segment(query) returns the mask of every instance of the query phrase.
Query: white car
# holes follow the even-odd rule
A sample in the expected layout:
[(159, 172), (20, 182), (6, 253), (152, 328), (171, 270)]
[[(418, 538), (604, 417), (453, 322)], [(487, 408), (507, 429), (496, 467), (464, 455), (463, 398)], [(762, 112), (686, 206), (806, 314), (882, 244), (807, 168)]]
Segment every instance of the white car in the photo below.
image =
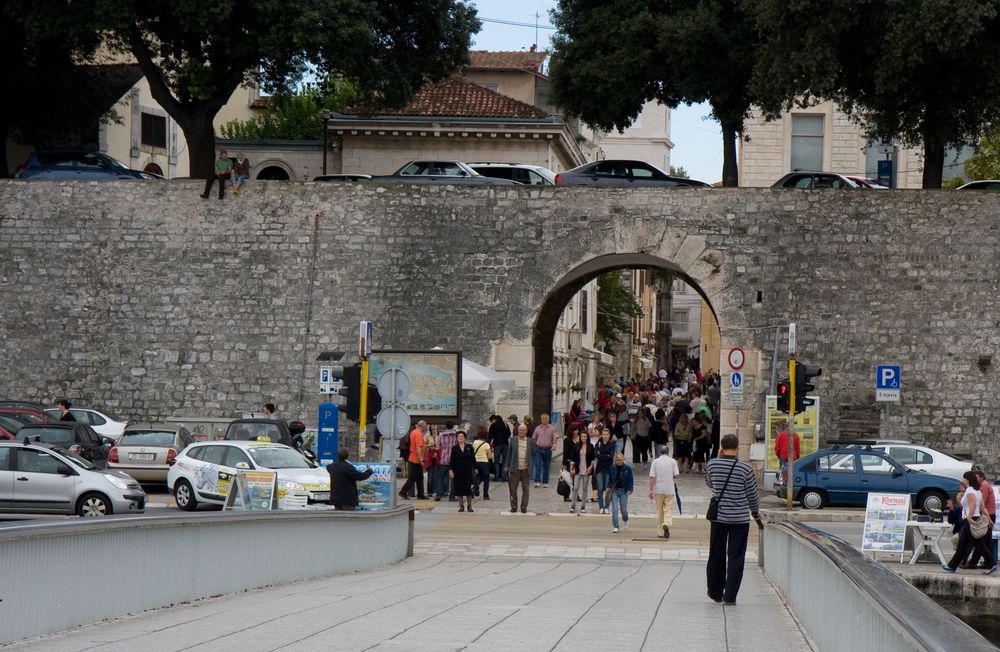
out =
[(175, 457), (167, 476), (167, 486), (174, 496), (178, 509), (192, 511), (201, 503), (222, 506), (225, 502), (229, 489), (237, 473), (242, 470), (276, 471), (278, 475), (279, 509), (304, 509), (313, 504), (326, 504), (330, 496), (329, 476), (326, 470), (318, 467), (293, 448), (278, 443), (251, 441), (205, 441), (191, 444)]
[[(962, 480), (963, 473), (971, 470), (973, 461), (958, 459), (941, 452), (925, 446), (909, 443), (886, 442), (869, 445), (871, 449), (881, 451), (901, 464), (911, 469)], [(861, 447), (859, 444), (851, 447)]]
[[(99, 435), (107, 437), (117, 441), (121, 437), (129, 421), (120, 421), (104, 413), (91, 409), (82, 409), (73, 407), (69, 411), (78, 422), (90, 425)], [(61, 416), (60, 408), (46, 408), (45, 412), (50, 421), (58, 421)]]

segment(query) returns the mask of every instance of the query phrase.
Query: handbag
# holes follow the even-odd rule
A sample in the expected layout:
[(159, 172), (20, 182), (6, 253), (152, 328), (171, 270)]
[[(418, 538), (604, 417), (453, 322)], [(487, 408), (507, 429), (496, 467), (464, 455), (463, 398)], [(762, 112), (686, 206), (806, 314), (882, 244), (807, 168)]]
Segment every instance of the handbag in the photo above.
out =
[(718, 515), (720, 500), (725, 491), (728, 486), (728, 484), (738, 462), (734, 460), (730, 471), (727, 477), (723, 487), (718, 496), (713, 495), (710, 500), (709, 506), (706, 515), (706, 520), (713, 521), (718, 518)]
[(570, 494), (570, 487), (564, 478), (560, 478), (557, 485), (557, 494), (564, 497), (568, 497)]
[(980, 539), (985, 536), (993, 524), (990, 519), (989, 515), (984, 513), (980, 516), (978, 520), (974, 520), (970, 519), (969, 526), (971, 536), (975, 539)]

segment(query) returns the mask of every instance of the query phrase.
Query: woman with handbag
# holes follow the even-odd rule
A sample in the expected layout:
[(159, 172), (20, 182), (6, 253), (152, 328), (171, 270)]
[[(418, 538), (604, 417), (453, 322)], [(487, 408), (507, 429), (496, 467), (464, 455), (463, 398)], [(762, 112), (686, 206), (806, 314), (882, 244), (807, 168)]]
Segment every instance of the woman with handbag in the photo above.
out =
[(987, 541), (985, 536), (989, 529), (990, 524), (989, 515), (981, 509), (983, 501), (979, 489), (980, 483), (978, 473), (969, 470), (962, 475), (968, 487), (961, 497), (962, 513), (962, 525), (956, 550), (948, 564), (941, 567), (947, 572), (956, 573), (960, 563), (966, 560), (974, 549), (982, 556), (988, 569), (983, 575), (993, 575), (998, 569), (992, 551), (991, 541)]
[(472, 444), (477, 474), (474, 484), (474, 493), (477, 498), (480, 494), (480, 485), (482, 485), (482, 500), (490, 500), (489, 491), (489, 477), (491, 468), (493, 464), (494, 455), (490, 444), (488, 431), (484, 428), (480, 428), (476, 441)]
[(459, 512), (465, 512), (467, 503), (469, 513), (474, 511), (472, 507), (472, 479), (475, 460), (475, 454), (471, 446), (466, 443), (466, 433), (460, 429), (457, 433), (458, 443), (451, 449), (451, 463), (449, 471), (449, 476), (452, 480), (454, 487), (454, 492), (459, 502)]

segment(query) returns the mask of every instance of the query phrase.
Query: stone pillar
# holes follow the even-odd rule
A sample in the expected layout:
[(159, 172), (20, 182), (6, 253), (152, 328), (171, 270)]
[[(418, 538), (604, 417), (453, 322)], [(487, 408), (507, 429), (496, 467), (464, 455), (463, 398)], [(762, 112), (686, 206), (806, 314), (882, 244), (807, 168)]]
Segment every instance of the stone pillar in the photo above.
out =
[[(744, 345), (739, 336), (731, 336), (724, 333), (721, 339), (720, 359), (719, 364), (722, 385), (720, 411), (722, 420), (719, 434), (738, 434), (740, 442), (739, 455), (740, 459), (749, 460), (750, 447), (754, 439), (754, 425), (760, 422), (763, 402), (769, 380), (761, 378), (762, 352), (758, 349), (752, 349)], [(743, 405), (738, 408), (732, 406), (730, 396), (730, 378), (731, 370), (728, 363), (728, 352), (735, 347), (742, 348), (746, 354), (743, 369)]]

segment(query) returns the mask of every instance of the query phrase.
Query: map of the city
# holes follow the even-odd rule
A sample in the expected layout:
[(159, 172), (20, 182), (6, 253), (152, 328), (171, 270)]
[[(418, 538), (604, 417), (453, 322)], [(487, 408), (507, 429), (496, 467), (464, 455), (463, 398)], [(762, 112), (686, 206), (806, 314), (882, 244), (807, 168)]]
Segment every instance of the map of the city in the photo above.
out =
[(408, 374), (412, 385), (410, 393), (402, 404), (412, 417), (449, 418), (457, 418), (460, 413), (461, 363), (461, 352), (449, 351), (374, 351), (370, 361), (369, 375), (372, 383), (377, 383), (379, 376), (385, 371), (392, 368), (400, 368)]

